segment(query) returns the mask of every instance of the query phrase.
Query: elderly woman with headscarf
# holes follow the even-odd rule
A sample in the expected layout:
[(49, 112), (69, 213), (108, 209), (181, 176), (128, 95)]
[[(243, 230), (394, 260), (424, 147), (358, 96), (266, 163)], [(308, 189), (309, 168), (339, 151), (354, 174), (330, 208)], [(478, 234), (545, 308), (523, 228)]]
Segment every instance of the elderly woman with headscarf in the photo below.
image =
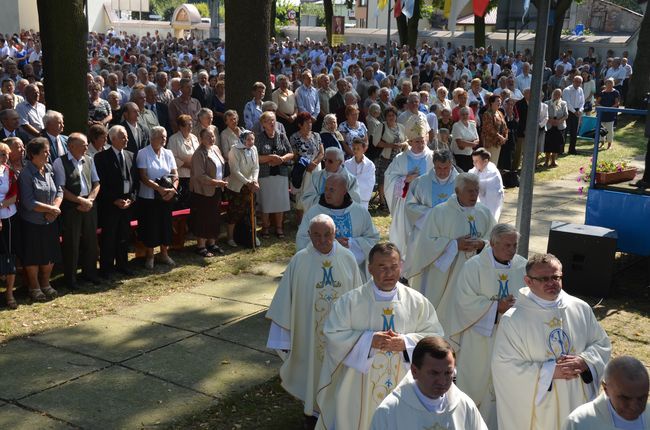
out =
[(236, 222), (244, 217), (250, 216), (251, 209), (254, 205), (255, 194), (260, 188), (258, 181), (259, 169), (260, 171), (258, 153), (255, 144), (255, 135), (250, 131), (244, 130), (241, 135), (239, 140), (231, 149), (229, 156), (230, 177), (228, 183), (229, 204), (227, 214), (227, 225), (228, 245), (235, 248), (237, 244), (234, 240), (234, 232)]
[(171, 151), (164, 147), (167, 136), (165, 128), (158, 126), (151, 129), (150, 144), (138, 152), (136, 162), (139, 173), (140, 185), (138, 192), (137, 208), (138, 220), (138, 237), (146, 247), (145, 269), (154, 269), (154, 248), (160, 246), (159, 258), (162, 263), (173, 267), (176, 263), (168, 256), (168, 249), (172, 242), (172, 218), (173, 200), (177, 193), (178, 184), (177, 167), (174, 156)]
[(331, 147), (335, 147), (343, 151), (343, 147), (344, 139), (343, 135), (338, 131), (337, 119), (335, 114), (327, 114), (324, 118), (322, 128), (320, 134), (324, 149)]
[(379, 141), (374, 139), (380, 139), (379, 133), (380, 135), (383, 124), (381, 120), (381, 116), (382, 112), (379, 103), (371, 103), (368, 108), (368, 114), (366, 118), (366, 124), (368, 131), (368, 137), (366, 147), (368, 151), (367, 156), (374, 162), (381, 150), (377, 145)]
[(53, 169), (48, 162), (50, 145), (47, 138), (40, 137), (31, 140), (28, 144), (26, 150), (28, 162), (19, 177), (19, 211), (22, 221), (21, 230), (23, 234), (22, 252), (21, 259), (28, 279), (29, 295), (33, 301), (41, 302), (58, 297), (58, 293), (49, 283), (50, 277), (54, 264), (61, 260), (61, 252), (59, 240), (58, 218), (61, 213), (60, 206), (63, 199), (62, 187), (56, 186)]
[(551, 99), (546, 102), (548, 106), (548, 116), (547, 129), (544, 146), (545, 156), (545, 162), (544, 167), (558, 167), (557, 160), (558, 154), (564, 153), (564, 147), (565, 143), (564, 132), (567, 126), (566, 121), (568, 117), (568, 110), (567, 103), (562, 98), (562, 89), (556, 88), (552, 93)]
[(262, 215), (262, 237), (270, 237), (269, 229), (271, 225), (271, 216), (272, 216), (276, 234), (280, 238), (284, 238), (283, 223), (283, 214), (290, 210), (289, 187), (288, 177), (289, 173), (289, 164), (293, 161), (294, 155), (286, 135), (278, 132), (275, 125), (276, 119), (274, 112), (266, 111), (260, 117), (263, 131), (255, 136), (255, 144), (258, 150), (260, 167), (259, 176), (260, 187), (259, 197)]
[(466, 172), (473, 167), (471, 156), (474, 149), (477, 148), (480, 143), (475, 121), (470, 120), (470, 108), (466, 106), (461, 108), (459, 112), (460, 120), (454, 123), (452, 131), (452, 143), (451, 148), (456, 160), (456, 165)]
[(216, 144), (215, 129), (205, 128), (200, 131), (200, 146), (192, 156), (192, 169), (190, 178), (191, 204), (191, 215), (190, 224), (192, 232), (197, 238), (197, 254), (207, 258), (224, 253), (216, 243), (220, 233), (220, 208), (222, 197), (222, 192), (228, 183), (224, 180), (225, 166), (225, 161)]

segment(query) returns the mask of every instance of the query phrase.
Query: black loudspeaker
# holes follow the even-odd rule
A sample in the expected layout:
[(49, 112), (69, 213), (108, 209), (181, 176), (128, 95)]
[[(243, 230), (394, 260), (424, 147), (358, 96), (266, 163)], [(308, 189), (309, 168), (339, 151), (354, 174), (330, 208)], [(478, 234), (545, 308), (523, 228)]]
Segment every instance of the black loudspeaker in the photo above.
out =
[(550, 228), (547, 252), (556, 256), (563, 264), (563, 288), (572, 295), (583, 295), (597, 297), (604, 297), (609, 295), (610, 287), (612, 280), (617, 242), (617, 234), (615, 230), (595, 226), (571, 224), (553, 221)]

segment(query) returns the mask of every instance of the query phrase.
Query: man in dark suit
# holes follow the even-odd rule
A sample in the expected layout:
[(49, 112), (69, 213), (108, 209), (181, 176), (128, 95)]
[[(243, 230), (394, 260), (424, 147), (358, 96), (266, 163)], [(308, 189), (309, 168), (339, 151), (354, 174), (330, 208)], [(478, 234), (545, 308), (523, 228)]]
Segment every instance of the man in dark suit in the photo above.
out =
[(213, 97), (214, 95), (213, 90), (208, 83), (209, 77), (208, 73), (203, 70), (198, 73), (198, 82), (193, 85), (191, 97), (196, 99), (199, 101), (202, 108), (211, 108), (213, 104)]
[(128, 141), (126, 148), (128, 151), (132, 152), (135, 158), (139, 150), (149, 145), (149, 131), (139, 123), (139, 107), (133, 102), (128, 102), (124, 107), (125, 110), (124, 115), (124, 119), (121, 124), (126, 130)]
[(335, 113), (341, 109), (345, 107), (344, 94), (346, 93), (348, 84), (345, 79), (340, 78), (336, 83), (337, 89), (337, 93), (329, 99), (329, 113)]
[(100, 245), (100, 276), (110, 279), (113, 269), (128, 276), (134, 273), (127, 267), (130, 232), (131, 208), (134, 201), (134, 182), (138, 179), (134, 165), (134, 154), (126, 149), (128, 138), (127, 131), (124, 126), (116, 125), (109, 130), (109, 136), (111, 143), (111, 148), (96, 154), (94, 160), (101, 187), (97, 200), (98, 204), (99, 224), (102, 230)]
[(58, 158), (68, 153), (68, 149), (67, 146), (68, 136), (61, 134), (64, 128), (63, 114), (55, 111), (49, 110), (43, 118), (44, 127), (39, 136), (45, 137), (49, 142), (50, 155), (48, 161), (51, 165)]
[(20, 114), (14, 109), (6, 109), (1, 111), (0, 112), (0, 121), (2, 125), (2, 129), (0, 129), (0, 140), (10, 137), (17, 137), (21, 139), (25, 145), (31, 140), (31, 136), (20, 128)]
[(159, 125), (165, 128), (169, 137), (173, 134), (170, 123), (169, 118), (169, 112), (168, 107), (165, 103), (157, 102), (157, 90), (150, 86), (145, 88), (145, 108), (153, 112), (158, 120)]

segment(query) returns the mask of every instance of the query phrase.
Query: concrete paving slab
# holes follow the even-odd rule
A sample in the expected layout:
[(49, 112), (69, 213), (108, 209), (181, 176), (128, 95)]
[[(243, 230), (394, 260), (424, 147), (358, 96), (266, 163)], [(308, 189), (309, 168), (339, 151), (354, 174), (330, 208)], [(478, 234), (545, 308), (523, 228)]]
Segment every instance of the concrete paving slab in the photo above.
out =
[(263, 310), (263, 306), (255, 305), (236, 301), (220, 299), (199, 294), (183, 293), (162, 298), (155, 302), (144, 305), (131, 307), (120, 311), (119, 314), (141, 320), (155, 322), (177, 328), (198, 332), (216, 327), (227, 322)]
[(77, 326), (52, 331), (36, 336), (34, 339), (47, 344), (65, 348), (114, 362), (119, 362), (137, 355), (176, 341), (192, 334), (191, 333), (149, 322), (132, 319), (122, 316), (114, 315), (94, 319)]
[(266, 311), (256, 314), (230, 324), (224, 325), (209, 331), (205, 332), (205, 334), (229, 341), (255, 349), (275, 354), (274, 352), (266, 348), (270, 324), (269, 320), (265, 318)]
[(277, 288), (279, 280), (266, 276), (241, 275), (236, 277), (217, 281), (213, 281), (202, 285), (191, 290), (192, 293), (197, 293), (219, 298), (223, 298), (252, 303), (263, 306), (269, 306)]
[(164, 427), (175, 420), (194, 412), (203, 410), (213, 404), (212, 398), (141, 373), (118, 366), (114, 366), (108, 369), (88, 375), (54, 389), (43, 392), (25, 399), (23, 403), (37, 410), (45, 410), (52, 415), (83, 428), (92, 429), (136, 429), (158, 427)]
[(280, 361), (277, 357), (248, 348), (202, 335), (197, 335), (151, 353), (126, 361), (124, 365), (151, 374), (212, 396), (223, 396), (249, 388), (271, 378), (276, 375)]
[(569, 206), (564, 205), (555, 207), (547, 208), (545, 210), (536, 212), (532, 216), (532, 220), (547, 221), (561, 221), (576, 224), (584, 224), (585, 218), (585, 210), (577, 210)]
[(18, 407), (14, 405), (7, 405), (3, 407), (0, 405), (0, 428), (4, 429), (21, 430), (30, 430), (34, 429), (45, 430), (68, 430), (74, 428), (63, 422), (58, 421), (47, 416)]
[[(109, 363), (58, 349), (26, 340), (18, 339), (0, 347), (0, 397), (7, 399), (19, 399), (30, 394), (38, 392), (94, 371), (110, 364)], [(1, 425), (0, 420), (0, 428), (12, 428)]]

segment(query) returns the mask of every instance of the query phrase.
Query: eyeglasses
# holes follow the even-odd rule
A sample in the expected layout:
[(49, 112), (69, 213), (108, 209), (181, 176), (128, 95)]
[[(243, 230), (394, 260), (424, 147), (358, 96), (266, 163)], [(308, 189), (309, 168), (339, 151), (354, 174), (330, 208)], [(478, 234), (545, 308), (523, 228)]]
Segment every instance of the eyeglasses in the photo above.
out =
[(545, 283), (551, 281), (551, 280), (557, 282), (557, 281), (561, 281), (563, 277), (562, 275), (556, 275), (548, 276), (536, 277), (528, 275), (529, 278), (538, 281)]

